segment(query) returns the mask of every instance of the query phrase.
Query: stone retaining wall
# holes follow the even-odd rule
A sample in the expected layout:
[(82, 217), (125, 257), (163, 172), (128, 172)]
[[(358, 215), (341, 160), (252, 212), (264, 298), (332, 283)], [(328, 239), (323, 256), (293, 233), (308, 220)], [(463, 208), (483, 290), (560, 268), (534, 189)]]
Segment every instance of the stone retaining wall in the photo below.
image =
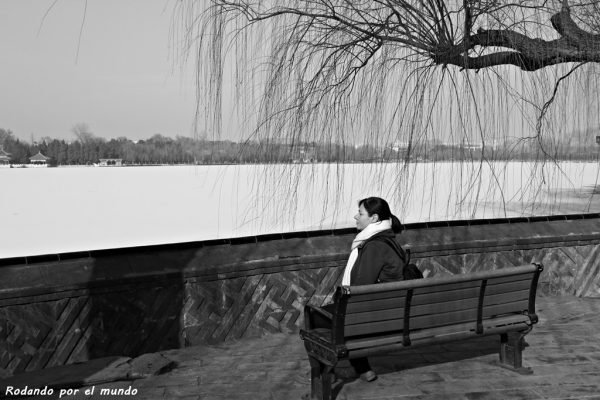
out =
[[(212, 241), (5, 259), (0, 260), (0, 376), (111, 355), (136, 356), (143, 353), (204, 343), (212, 343), (275, 332), (296, 333), (302, 324), (302, 310), (306, 303), (321, 304), (328, 300), (340, 280), (355, 229), (330, 231), (301, 232)], [(539, 285), (542, 293), (548, 295), (574, 294), (578, 296), (600, 297), (600, 214), (507, 219), (440, 222), (407, 225), (398, 239), (404, 247), (411, 249), (414, 261), (428, 276), (463, 273), (540, 262), (546, 266)]]

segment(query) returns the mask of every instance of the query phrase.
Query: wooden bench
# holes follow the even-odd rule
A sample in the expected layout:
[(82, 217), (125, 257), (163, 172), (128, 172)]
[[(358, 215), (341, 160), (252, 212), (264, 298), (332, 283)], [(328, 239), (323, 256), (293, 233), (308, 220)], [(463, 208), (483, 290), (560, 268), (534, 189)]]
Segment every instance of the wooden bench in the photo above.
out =
[(421, 346), (496, 334), (500, 334), (500, 364), (520, 373), (532, 373), (522, 366), (522, 350), (524, 346), (524, 337), (538, 320), (535, 310), (536, 290), (539, 276), (544, 267), (539, 264), (522, 266), (448, 277), (418, 279), (414, 280), (361, 286), (339, 286), (335, 292), (333, 304), (325, 309), (309, 305), (305, 307), (305, 329), (300, 331), (311, 364), (311, 398), (332, 399), (333, 369), (339, 360), (348, 359), (398, 351)]

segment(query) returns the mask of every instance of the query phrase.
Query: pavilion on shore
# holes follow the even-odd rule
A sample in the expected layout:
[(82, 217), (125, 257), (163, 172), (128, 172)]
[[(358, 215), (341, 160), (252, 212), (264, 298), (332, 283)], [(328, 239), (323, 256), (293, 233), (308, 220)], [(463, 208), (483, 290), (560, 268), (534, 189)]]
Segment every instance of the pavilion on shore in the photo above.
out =
[(118, 158), (108, 158), (106, 159), (100, 159), (99, 162), (100, 160), (99, 166), (104, 166), (102, 167), (109, 166), (114, 166), (118, 167), (122, 166), (122, 159)]
[(4, 151), (3, 146), (0, 146), (0, 165), (10, 165), (11, 158), (11, 154)]
[(33, 156), (29, 158), (30, 162), (30, 164), (39, 165), (47, 165), (47, 163), (50, 158), (51, 157), (44, 156), (39, 150), (38, 153)]

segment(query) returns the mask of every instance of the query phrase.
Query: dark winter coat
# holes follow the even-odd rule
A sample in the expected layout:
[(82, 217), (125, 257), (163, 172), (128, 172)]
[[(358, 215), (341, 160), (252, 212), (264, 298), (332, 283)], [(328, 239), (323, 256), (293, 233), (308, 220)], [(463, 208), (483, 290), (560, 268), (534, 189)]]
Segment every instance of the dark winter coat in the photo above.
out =
[[(403, 269), (406, 261), (406, 257), (402, 258), (386, 241), (390, 239), (395, 242), (395, 234), (391, 229), (377, 233), (363, 243), (358, 248), (358, 256), (352, 269), (350, 279), (351, 285), (359, 285), (398, 281), (403, 280)], [(397, 247), (401, 254), (405, 254), (398, 244)]]

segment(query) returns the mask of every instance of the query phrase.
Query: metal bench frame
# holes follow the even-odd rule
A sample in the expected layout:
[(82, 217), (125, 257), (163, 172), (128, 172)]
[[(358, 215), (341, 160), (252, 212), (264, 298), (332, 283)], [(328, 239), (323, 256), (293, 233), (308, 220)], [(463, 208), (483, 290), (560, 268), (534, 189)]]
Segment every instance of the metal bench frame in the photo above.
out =
[[(339, 360), (362, 357), (417, 347), (496, 334), (500, 334), (499, 364), (521, 374), (532, 374), (531, 369), (522, 366), (522, 351), (525, 346), (524, 337), (539, 320), (534, 309), (539, 276), (543, 270), (543, 265), (535, 264), (447, 277), (420, 279), (381, 284), (357, 286), (341, 286), (336, 289), (332, 306), (333, 312), (311, 305), (306, 305), (304, 310), (305, 328), (300, 331), (311, 364), (311, 397), (315, 399), (332, 399), (333, 370)], [(413, 329), (412, 301), (414, 293), (424, 288), (447, 289), (430, 293), (442, 304), (446, 293), (456, 292), (463, 284), (472, 286), (468, 289), (477, 293), (466, 300), (477, 301), (476, 314), (466, 322), (449, 324), (445, 322), (422, 329)], [(384, 296), (390, 293), (400, 293), (403, 301), (396, 309), (402, 316), (400, 329), (384, 332), (369, 332), (369, 322), (364, 323), (359, 335), (347, 336), (347, 312), (354, 296), (367, 295)], [(513, 305), (508, 301), (501, 305), (504, 314), (484, 317), (484, 306), (488, 281), (513, 277), (528, 285), (528, 294), (525, 307), (505, 312)], [(427, 322), (431, 325), (436, 316), (433, 312)], [(508, 299), (511, 295), (511, 291), (500, 295)], [(393, 307), (384, 309), (386, 313), (395, 312)], [(318, 320), (328, 322), (325, 327), (319, 325)], [(370, 313), (366, 312), (361, 315), (368, 320)]]

